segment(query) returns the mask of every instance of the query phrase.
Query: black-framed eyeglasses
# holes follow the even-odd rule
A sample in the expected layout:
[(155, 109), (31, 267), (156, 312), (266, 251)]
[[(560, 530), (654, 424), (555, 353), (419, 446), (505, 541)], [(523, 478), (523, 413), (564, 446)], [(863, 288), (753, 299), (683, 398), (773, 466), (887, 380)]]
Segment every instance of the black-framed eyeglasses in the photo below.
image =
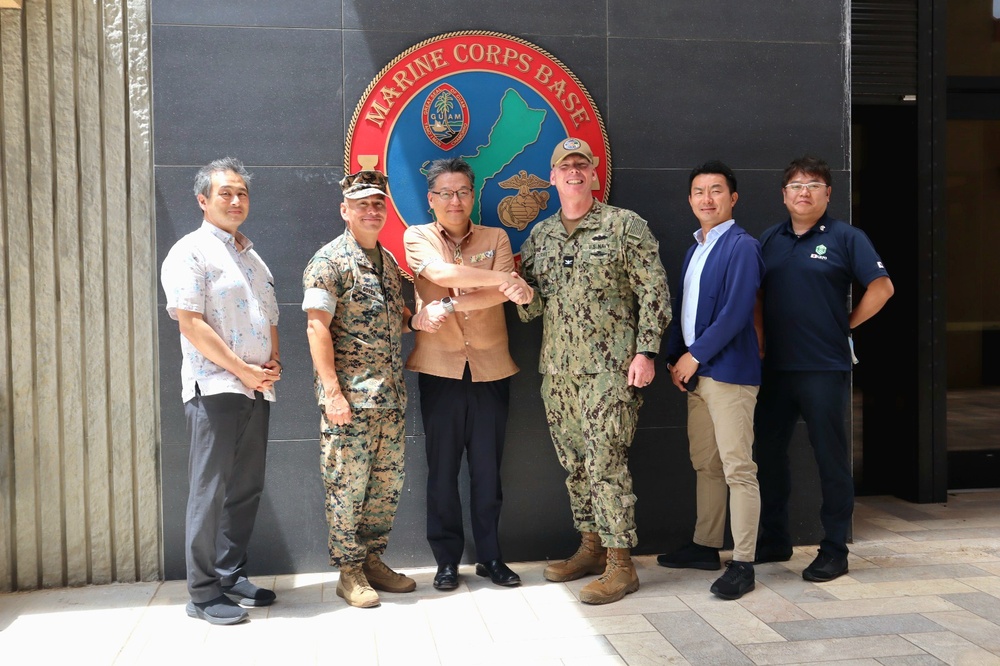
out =
[(430, 192), (445, 201), (450, 201), (455, 196), (464, 201), (471, 197), (473, 194), (473, 190), (465, 188), (455, 191), (446, 190), (438, 191), (432, 191)]

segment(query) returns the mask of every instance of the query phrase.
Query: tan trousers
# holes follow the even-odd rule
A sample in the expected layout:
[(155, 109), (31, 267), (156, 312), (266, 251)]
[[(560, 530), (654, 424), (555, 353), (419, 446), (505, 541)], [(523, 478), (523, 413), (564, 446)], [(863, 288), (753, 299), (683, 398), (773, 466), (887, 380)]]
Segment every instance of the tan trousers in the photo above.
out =
[(756, 475), (757, 467), (752, 458), (753, 432), (753, 416), (759, 387), (718, 382), (708, 377), (699, 377), (697, 388), (688, 395), (688, 428), (690, 456), (697, 477), (697, 519), (693, 541), (704, 546), (721, 548), (723, 544), (728, 490), (734, 546), (733, 557), (734, 561), (749, 562), (754, 561), (760, 508), (759, 488)]

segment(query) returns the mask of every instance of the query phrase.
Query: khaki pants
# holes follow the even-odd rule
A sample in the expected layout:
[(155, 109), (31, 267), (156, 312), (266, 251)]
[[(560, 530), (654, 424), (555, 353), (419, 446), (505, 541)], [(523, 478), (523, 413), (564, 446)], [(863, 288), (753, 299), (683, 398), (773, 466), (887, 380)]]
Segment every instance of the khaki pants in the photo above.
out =
[(734, 561), (749, 562), (754, 561), (760, 508), (760, 493), (756, 475), (757, 467), (752, 458), (753, 435), (753, 418), (758, 387), (719, 382), (707, 377), (699, 377), (697, 388), (688, 395), (688, 430), (691, 461), (697, 476), (697, 519), (693, 541), (701, 545), (720, 549), (723, 544), (728, 490), (734, 546), (733, 557)]

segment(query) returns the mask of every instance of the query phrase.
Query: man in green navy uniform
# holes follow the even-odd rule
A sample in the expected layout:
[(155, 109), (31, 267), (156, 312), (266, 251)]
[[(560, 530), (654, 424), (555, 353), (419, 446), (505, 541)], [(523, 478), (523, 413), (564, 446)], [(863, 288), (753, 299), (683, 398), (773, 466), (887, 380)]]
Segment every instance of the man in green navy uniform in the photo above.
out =
[(403, 302), (399, 269), (394, 257), (378, 243), (378, 235), (386, 221), (387, 177), (378, 171), (363, 171), (346, 176), (341, 182), (344, 199), (340, 209), (347, 228), (344, 233), (320, 249), (305, 268), (303, 309), (308, 315), (307, 335), (315, 371), (315, 392), (321, 411), (321, 465), (325, 487), (331, 564), (341, 569), (336, 593), (351, 605), (368, 608), (381, 604), (376, 590), (401, 593), (415, 590), (415, 581), (394, 571), (382, 562), (404, 479), (404, 415), (406, 403), (401, 338), (403, 331), (418, 330), (436, 331), (447, 314), (439, 302), (434, 302), (413, 317)]
[(629, 552), (637, 543), (631, 475), (628, 468), (628, 450), (635, 432), (641, 398), (636, 389), (648, 386), (655, 374), (653, 361), (671, 317), (669, 292), (656, 241), (644, 220), (631, 211), (606, 205), (592, 197), (598, 159), (584, 140), (570, 137), (558, 143), (552, 155), (550, 181), (557, 189), (562, 207), (555, 215), (537, 224), (521, 248), (523, 275), (535, 292), (532, 302), (517, 308), (522, 321), (543, 316), (543, 335), (539, 369), (544, 376), (541, 390), (551, 435), (559, 460), (568, 473), (567, 484), (575, 526), (581, 534), (581, 546), (571, 558), (545, 568), (544, 577), (551, 581), (569, 581), (591, 574), (603, 574), (580, 590), (580, 600), (589, 604), (611, 603), (638, 589), (639, 583)]

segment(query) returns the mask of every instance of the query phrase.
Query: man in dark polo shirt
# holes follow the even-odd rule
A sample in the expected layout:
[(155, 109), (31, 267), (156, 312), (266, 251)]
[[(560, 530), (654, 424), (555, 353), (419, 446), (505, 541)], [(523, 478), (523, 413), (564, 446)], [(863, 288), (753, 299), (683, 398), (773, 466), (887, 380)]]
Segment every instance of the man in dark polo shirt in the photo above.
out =
[(403, 235), (407, 261), (414, 273), (417, 310), (430, 302), (440, 302), (453, 312), (434, 335), (418, 330), (414, 349), (405, 367), (418, 373), (428, 468), (427, 495), (427, 537), (439, 568), (432, 583), (439, 590), (456, 589), (465, 542), (458, 479), (463, 453), (467, 455), (470, 478), (471, 520), (476, 552), (476, 573), (501, 586), (517, 586), (521, 578), (502, 561), (498, 530), (502, 501), (500, 470), (508, 414), (510, 377), (519, 370), (510, 355), (503, 302), (528, 303), (534, 292), (516, 273), (510, 241), (502, 229), (472, 223), (470, 216), (475, 202), (474, 174), (469, 164), (460, 158), (434, 160), (427, 169), (428, 201), (436, 219), (428, 224), (410, 226)]
[[(821, 159), (805, 157), (793, 161), (784, 172), (783, 197), (791, 218), (767, 230), (760, 239), (765, 271), (758, 303), (758, 322), (763, 324), (763, 377), (755, 414), (755, 445), (761, 500), (761, 526), (756, 554), (756, 563), (788, 561), (792, 553), (788, 524), (788, 503), (791, 487), (788, 448), (794, 427), (800, 415), (805, 422), (818, 467), (823, 501), (820, 516), (825, 533), (816, 558), (803, 572), (803, 578), (817, 583), (832, 580), (848, 572), (847, 537), (853, 512), (854, 490), (845, 420), (853, 353), (849, 332), (879, 312), (893, 293), (892, 283), (870, 240), (862, 231), (827, 215), (832, 183), (829, 166)], [(848, 296), (855, 281), (866, 289), (856, 307), (848, 312)]]

